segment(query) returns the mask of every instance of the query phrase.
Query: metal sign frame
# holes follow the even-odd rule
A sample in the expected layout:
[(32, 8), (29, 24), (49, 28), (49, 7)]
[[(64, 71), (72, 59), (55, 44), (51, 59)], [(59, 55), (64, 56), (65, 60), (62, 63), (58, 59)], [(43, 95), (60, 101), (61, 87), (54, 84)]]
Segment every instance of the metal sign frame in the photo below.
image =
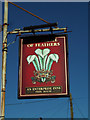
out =
[[(34, 35), (24, 36), (20, 37), (19, 48), (19, 75), (18, 79), (19, 77), (18, 84), (18, 98), (20, 99), (24, 99), (28, 98), (26, 99), (33, 98), (48, 98), (46, 97), (51, 98), (54, 97), (52, 98), (59, 97), (67, 97), (71, 96), (68, 94), (70, 93), (69, 90), (69, 77), (68, 62), (68, 47), (67, 38), (67, 34), (58, 35), (54, 34), (51, 34), (47, 35)], [(65, 70), (66, 68), (66, 84), (67, 82), (66, 89), (67, 89), (65, 94), (57, 93), (51, 93), (51, 94), (49, 93), (45, 94), (47, 93), (43, 94), (44, 93), (39, 94), (35, 93), (30, 94), (29, 92), (29, 94), (25, 93), (27, 94), (22, 94), (22, 49), (24, 44), (36, 43), (45, 42), (49, 42), (47, 41), (51, 42), (57, 38), (57, 37), (61, 37), (59, 38), (63, 37), (65, 42), (64, 41), (65, 47), (65, 57), (66, 61), (65, 62), (66, 66)], [(42, 87), (38, 87), (38, 89), (44, 89), (45, 89), (45, 85), (44, 88)], [(28, 90), (33, 89), (33, 87), (32, 88), (28, 88), (30, 89)], [(52, 88), (54, 87), (50, 88), (48, 89), (54, 89)], [(35, 87), (34, 87), (35, 90), (37, 88)], [(48, 87), (47, 85), (46, 88)], [(59, 87), (58, 89), (60, 89)], [(21, 42), (22, 41), (24, 42)]]

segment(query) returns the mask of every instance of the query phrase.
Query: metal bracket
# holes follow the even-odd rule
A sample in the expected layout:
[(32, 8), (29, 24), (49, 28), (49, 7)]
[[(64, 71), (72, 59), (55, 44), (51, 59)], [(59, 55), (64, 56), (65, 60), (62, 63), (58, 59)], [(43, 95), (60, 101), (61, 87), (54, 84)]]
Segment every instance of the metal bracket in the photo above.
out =
[(33, 28), (32, 31), (33, 35), (35, 35), (35, 32)]
[(3, 45), (2, 51), (6, 51), (6, 53), (8, 49), (6, 45), (6, 47), (4, 47), (4, 44), (7, 44), (7, 42), (4, 42)]
[(7, 47), (5, 47), (1, 50), (4, 51), (8, 52), (8, 51)]
[[(64, 33), (67, 28), (50, 28), (52, 29), (49, 28), (47, 29), (38, 29), (34, 30), (35, 33), (40, 32), (47, 32), (54, 31), (52, 32), (57, 31), (64, 31)], [(18, 34), (29, 33), (33, 33), (33, 32), (32, 28), (31, 30), (19, 30), (17, 31), (15, 30), (7, 32), (7, 34)]]
[(4, 22), (3, 27), (5, 25), (9, 26), (9, 24), (5, 23)]
[(50, 27), (51, 34), (53, 34), (53, 29), (54, 28)]

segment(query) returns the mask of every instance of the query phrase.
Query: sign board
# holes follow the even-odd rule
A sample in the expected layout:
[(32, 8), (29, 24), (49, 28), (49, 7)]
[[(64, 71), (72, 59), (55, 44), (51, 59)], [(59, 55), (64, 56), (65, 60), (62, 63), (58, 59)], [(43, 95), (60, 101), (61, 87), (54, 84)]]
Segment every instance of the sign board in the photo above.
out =
[(18, 98), (30, 98), (49, 97), (53, 97), (68, 96), (69, 94), (68, 76), (68, 72), (67, 55), (67, 36), (65, 35), (60, 36), (52, 35), (41, 35), (39, 36), (25, 36), (20, 38), (20, 49), (19, 68), (19, 87)]

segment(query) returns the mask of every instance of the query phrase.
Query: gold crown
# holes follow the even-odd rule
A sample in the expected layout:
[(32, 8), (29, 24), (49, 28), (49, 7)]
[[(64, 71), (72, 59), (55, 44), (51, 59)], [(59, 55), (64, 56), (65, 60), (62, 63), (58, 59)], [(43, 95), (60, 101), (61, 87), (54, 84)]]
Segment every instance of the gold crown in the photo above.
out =
[(34, 71), (34, 74), (37, 79), (40, 79), (41, 77), (50, 78), (53, 73), (53, 70), (48, 71), (50, 70), (45, 70), (43, 69), (39, 71)]

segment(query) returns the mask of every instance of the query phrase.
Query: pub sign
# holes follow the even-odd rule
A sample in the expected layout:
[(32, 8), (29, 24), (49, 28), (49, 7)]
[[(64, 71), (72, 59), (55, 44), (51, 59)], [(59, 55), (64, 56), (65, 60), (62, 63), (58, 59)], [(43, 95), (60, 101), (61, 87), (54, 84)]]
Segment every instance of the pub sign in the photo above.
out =
[(20, 42), (19, 64), (19, 83), (18, 98), (31, 98), (48, 97), (55, 97), (68, 96), (69, 94), (68, 74), (68, 68), (67, 49), (67, 35), (39, 35), (35, 36), (24, 36), (20, 37)]

